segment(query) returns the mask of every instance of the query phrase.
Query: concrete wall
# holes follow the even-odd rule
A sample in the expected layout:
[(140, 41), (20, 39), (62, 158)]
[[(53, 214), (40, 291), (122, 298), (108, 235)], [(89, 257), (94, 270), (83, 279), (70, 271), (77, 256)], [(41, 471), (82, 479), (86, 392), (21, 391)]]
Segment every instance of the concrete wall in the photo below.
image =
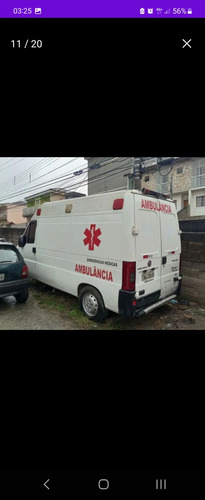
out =
[(180, 212), (184, 207), (182, 205), (182, 197), (181, 193), (177, 193), (176, 195), (176, 192), (173, 196), (173, 201), (174, 201), (178, 202), (176, 204), (177, 212)]
[(19, 244), (18, 243), (19, 236), (23, 234), (25, 230), (25, 228), (19, 228), (11, 227), (1, 228), (0, 226), (0, 238), (5, 238), (5, 240), (14, 244), (15, 245)]
[[(141, 184), (141, 188), (149, 189), (155, 191), (156, 191), (157, 187), (156, 172), (157, 168), (156, 166), (153, 168), (147, 169), (147, 170), (142, 176)], [(146, 178), (149, 177), (149, 181), (145, 181), (145, 177)]]
[(50, 196), (50, 201), (59, 201), (65, 199), (65, 195), (63, 193), (62, 195), (58, 194), (55, 194)]
[(190, 205), (187, 205), (187, 206), (178, 211), (178, 219), (179, 221), (184, 220), (188, 220), (190, 217)]
[(182, 272), (183, 276), (181, 296), (183, 298), (205, 305), (205, 233), (199, 233), (182, 233), (181, 237), (182, 241)]
[[(191, 160), (182, 160), (176, 162), (171, 173), (172, 173), (173, 179), (173, 193), (183, 192), (187, 191), (188, 192), (191, 187)], [(177, 169), (181, 168), (182, 166), (182, 173), (177, 173)]]

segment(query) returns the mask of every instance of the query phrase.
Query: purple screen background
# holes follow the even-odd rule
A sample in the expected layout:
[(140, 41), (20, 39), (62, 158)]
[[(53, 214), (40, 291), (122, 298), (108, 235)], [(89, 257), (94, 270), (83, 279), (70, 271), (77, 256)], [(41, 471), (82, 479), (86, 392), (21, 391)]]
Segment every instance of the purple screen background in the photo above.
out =
[[(183, 0), (179, 1), (157, 0), (127, 0), (123, 1), (119, 0), (57, 0), (56, 2), (47, 0), (4, 0), (0, 2), (0, 18), (27, 18), (31, 17), (36, 18), (112, 18), (187, 18), (201, 18), (205, 17), (205, 4), (204, 0)], [(13, 12), (13, 8), (32, 8), (31, 14)], [(173, 12), (174, 7), (185, 10), (174, 14)], [(35, 8), (41, 8), (41, 15), (35, 14)], [(148, 8), (154, 9), (152, 14), (148, 14)], [(141, 7), (145, 10), (145, 14), (140, 14)], [(192, 15), (187, 12), (190, 7), (192, 10)], [(157, 8), (161, 8), (163, 11), (156, 11)]]

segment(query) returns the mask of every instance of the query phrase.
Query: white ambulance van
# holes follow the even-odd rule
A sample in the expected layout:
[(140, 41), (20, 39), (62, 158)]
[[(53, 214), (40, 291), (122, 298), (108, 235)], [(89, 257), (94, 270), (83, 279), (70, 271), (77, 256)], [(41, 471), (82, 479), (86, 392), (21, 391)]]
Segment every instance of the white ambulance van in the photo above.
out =
[(55, 288), (78, 297), (81, 310), (92, 320), (101, 321), (106, 318), (108, 311), (112, 311), (126, 317), (136, 317), (149, 312), (180, 294), (181, 282), (181, 248), (180, 233), (175, 204), (163, 195), (149, 191), (124, 190), (116, 192), (45, 203), (37, 211), (31, 220), (24, 233), (19, 239), (19, 248), (29, 268), (30, 276)]

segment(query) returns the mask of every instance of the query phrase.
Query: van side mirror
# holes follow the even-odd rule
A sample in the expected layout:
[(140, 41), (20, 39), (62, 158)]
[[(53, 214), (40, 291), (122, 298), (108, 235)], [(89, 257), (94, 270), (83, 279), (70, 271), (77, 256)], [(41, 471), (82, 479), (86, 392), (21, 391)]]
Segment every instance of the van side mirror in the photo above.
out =
[(26, 243), (26, 239), (25, 235), (21, 235), (19, 238), (19, 242), (18, 243), (19, 247), (24, 247)]

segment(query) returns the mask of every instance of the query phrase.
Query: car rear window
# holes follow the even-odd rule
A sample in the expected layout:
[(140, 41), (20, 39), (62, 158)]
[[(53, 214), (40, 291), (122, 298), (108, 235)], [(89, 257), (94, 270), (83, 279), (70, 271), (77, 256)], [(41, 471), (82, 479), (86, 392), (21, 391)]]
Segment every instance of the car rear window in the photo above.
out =
[(0, 249), (0, 264), (3, 263), (16, 262), (20, 260), (20, 258), (15, 248), (1, 246)]

